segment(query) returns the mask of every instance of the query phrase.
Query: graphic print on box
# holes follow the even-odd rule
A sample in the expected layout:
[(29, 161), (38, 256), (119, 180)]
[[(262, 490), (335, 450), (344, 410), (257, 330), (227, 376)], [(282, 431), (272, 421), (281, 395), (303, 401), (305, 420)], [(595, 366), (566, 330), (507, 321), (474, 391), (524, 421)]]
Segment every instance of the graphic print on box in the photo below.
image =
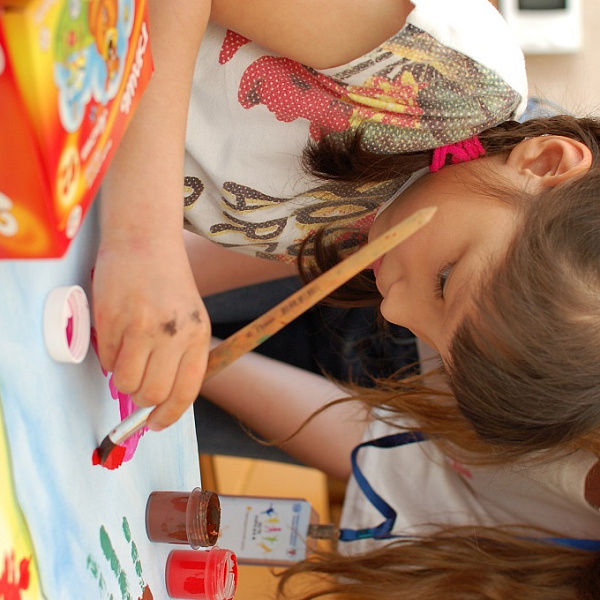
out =
[(0, 11), (0, 113), (5, 115), (0, 146), (0, 258), (29, 258), (62, 256), (76, 234), (151, 74), (152, 68), (145, 0), (30, 0)]
[(58, 20), (53, 40), (55, 61), (54, 66), (54, 80), (58, 90), (58, 102), (60, 121), (66, 131), (73, 132), (81, 126), (86, 108), (93, 98), (90, 120), (100, 124), (106, 120), (107, 110), (99, 107), (105, 105), (116, 96), (123, 76), (124, 61), (133, 24), (134, 9), (132, 0), (101, 0), (89, 2), (74, 0), (64, 6)]

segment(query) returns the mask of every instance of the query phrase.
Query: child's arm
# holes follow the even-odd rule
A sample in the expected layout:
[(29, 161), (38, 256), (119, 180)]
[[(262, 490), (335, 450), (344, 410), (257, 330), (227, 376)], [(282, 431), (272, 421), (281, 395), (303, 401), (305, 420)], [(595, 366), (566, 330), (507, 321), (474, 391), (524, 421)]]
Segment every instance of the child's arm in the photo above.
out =
[[(249, 353), (230, 365), (220, 373), (204, 383), (201, 392), (202, 396), (224, 409), (266, 439), (276, 441), (281, 440), (294, 433), (311, 414), (329, 402), (347, 396), (335, 384), (323, 377), (255, 353)], [(364, 405), (357, 401), (348, 401), (327, 409), (312, 420), (297, 434), (281, 446), (285, 451), (306, 464), (322, 470), (333, 477), (346, 480), (351, 472), (350, 455), (353, 448), (360, 442), (367, 423), (367, 411)]]
[(182, 240), (183, 209), (182, 204), (183, 161), (187, 112), (195, 59), (209, 17), (281, 53), (316, 67), (334, 66), (371, 49), (401, 27), (411, 6), (408, 0), (332, 0), (324, 5), (321, 1), (238, 0), (149, 0), (150, 42), (156, 68), (103, 183), (101, 202), (101, 241), (94, 275), (93, 298), (100, 359), (104, 368), (113, 371), (115, 384), (120, 391), (131, 394), (139, 406), (159, 405), (150, 417), (149, 426), (158, 429), (173, 423), (196, 397), (205, 369), (210, 333), (210, 324), (191, 271)]
[(94, 273), (93, 292), (95, 325), (98, 333), (99, 356), (103, 367), (114, 372), (115, 385), (123, 392), (133, 394), (135, 402), (141, 406), (160, 404), (150, 417), (150, 425), (157, 428), (171, 424), (196, 397), (204, 373), (210, 335), (210, 325), (190, 269), (182, 238), (183, 219), (182, 196), (184, 143), (188, 103), (195, 59), (210, 11), (210, 2), (203, 0), (149, 0), (150, 41), (155, 63), (155, 72), (123, 139), (103, 184), (100, 202), (101, 241)]
[(359, 57), (372, 50), (388, 39), (402, 28), (408, 14), (414, 7), (410, 0), (317, 0), (246, 0), (242, 2), (235, 0), (212, 0), (211, 20), (224, 26), (282, 55), (317, 69), (339, 66)]
[(203, 297), (246, 286), (288, 277), (298, 276), (298, 271), (296, 266), (292, 264), (250, 256), (220, 245), (191, 232), (184, 231), (184, 239), (189, 260), (196, 282), (199, 291)]

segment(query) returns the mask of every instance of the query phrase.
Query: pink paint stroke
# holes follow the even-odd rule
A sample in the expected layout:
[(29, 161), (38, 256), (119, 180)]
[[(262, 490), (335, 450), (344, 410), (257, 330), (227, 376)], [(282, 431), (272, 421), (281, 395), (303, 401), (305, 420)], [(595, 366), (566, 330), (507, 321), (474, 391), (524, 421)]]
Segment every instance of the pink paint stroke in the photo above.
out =
[[(111, 373), (108, 381), (111, 397), (119, 402), (120, 416), (122, 421), (128, 416), (137, 408), (133, 402), (130, 395), (120, 392), (116, 387), (113, 380), (113, 376)], [(129, 461), (133, 456), (137, 448), (140, 439), (149, 428), (144, 427), (135, 433), (124, 442), (122, 444), (126, 449), (123, 459), (124, 462)], [(97, 340), (97, 335), (95, 330), (92, 326), (91, 331), (91, 344), (98, 357)], [(107, 371), (101, 367), (102, 371), (105, 376), (110, 375)]]

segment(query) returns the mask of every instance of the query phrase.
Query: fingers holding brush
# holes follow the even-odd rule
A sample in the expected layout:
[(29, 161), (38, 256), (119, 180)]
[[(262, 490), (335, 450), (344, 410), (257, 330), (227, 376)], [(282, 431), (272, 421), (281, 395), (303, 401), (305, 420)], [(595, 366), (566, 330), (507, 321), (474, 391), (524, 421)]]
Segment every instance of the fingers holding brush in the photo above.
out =
[[(381, 256), (426, 225), (436, 212), (436, 207), (428, 207), (418, 211), (343, 261), (308, 284), (212, 349), (206, 361), (210, 340), (210, 324), (205, 343), (187, 345), (183, 353), (175, 354), (153, 351), (148, 362), (154, 366), (145, 373), (143, 386), (136, 394), (142, 407), (125, 419), (107, 435), (95, 452), (100, 463), (104, 464), (121, 442), (147, 424), (151, 429), (159, 430), (173, 423), (196, 398), (203, 379), (209, 379), (244, 354), (252, 350), (279, 330), (359, 272), (365, 269)], [(165, 373), (164, 368), (170, 369), (171, 375), (166, 379), (174, 382), (167, 397), (149, 414), (148, 406), (152, 406), (158, 396), (141, 394), (152, 387), (153, 380), (149, 373)], [(172, 356), (180, 356), (177, 361)]]
[(147, 425), (151, 430), (159, 431), (175, 423), (196, 399), (199, 393), (204, 374), (207, 357), (207, 348), (189, 350), (183, 355), (176, 366), (173, 378), (174, 383), (164, 400), (156, 402), (140, 404), (140, 406), (150, 406), (156, 403), (156, 407), (149, 416)]
[[(117, 343), (113, 358), (109, 361), (113, 384), (119, 392), (130, 395), (135, 405), (142, 408), (156, 407), (161, 409), (152, 415), (148, 424), (150, 428), (160, 430), (174, 423), (197, 396), (205, 371), (208, 357), (210, 338), (210, 326), (208, 315), (198, 316), (198, 311), (194, 310), (191, 315), (184, 319), (185, 311), (170, 309), (170, 319), (163, 317), (152, 327), (129, 328)], [(101, 352), (106, 338), (99, 336), (99, 346)], [(101, 357), (107, 356), (100, 352)]]

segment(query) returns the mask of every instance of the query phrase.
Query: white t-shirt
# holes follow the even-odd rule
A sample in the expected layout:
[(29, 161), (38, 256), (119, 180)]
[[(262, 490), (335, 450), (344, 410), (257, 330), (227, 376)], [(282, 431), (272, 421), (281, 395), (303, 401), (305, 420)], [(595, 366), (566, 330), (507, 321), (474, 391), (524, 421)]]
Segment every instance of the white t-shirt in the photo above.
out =
[(188, 118), (184, 186), (185, 227), (216, 242), (250, 254), (294, 263), (302, 240), (325, 224), (331, 229), (331, 239), (340, 247), (353, 249), (363, 243), (378, 206), (397, 191), (399, 182), (362, 186), (318, 181), (302, 172), (301, 155), (307, 141), (320, 137), (322, 128), (330, 132), (342, 132), (363, 126), (365, 148), (377, 153), (395, 153), (429, 149), (466, 139), (487, 128), (520, 115), (526, 106), (527, 86), (523, 56), (506, 23), (488, 0), (413, 0), (415, 7), (402, 30), (368, 54), (340, 67), (318, 71), (277, 55), (232, 32), (211, 24), (202, 42), (196, 65)]
[[(584, 495), (586, 474), (598, 458), (585, 452), (579, 452), (562, 459), (538, 465), (492, 466), (463, 465), (450, 460), (429, 440), (388, 449), (365, 447), (359, 451), (358, 462), (360, 469), (378, 495), (396, 510), (397, 516), (392, 533), (400, 535), (426, 535), (436, 529), (435, 525), (477, 525), (486, 526), (509, 525), (542, 528), (556, 532), (556, 537), (600, 540), (600, 513), (586, 502)], [(385, 519), (370, 502), (352, 476), (348, 484), (340, 525), (344, 528), (359, 529), (377, 526)], [(377, 545), (386, 544), (390, 541), (367, 539), (339, 543), (340, 551), (348, 554), (366, 551)], [(400, 431), (380, 421), (372, 421), (363, 440), (375, 439)]]

